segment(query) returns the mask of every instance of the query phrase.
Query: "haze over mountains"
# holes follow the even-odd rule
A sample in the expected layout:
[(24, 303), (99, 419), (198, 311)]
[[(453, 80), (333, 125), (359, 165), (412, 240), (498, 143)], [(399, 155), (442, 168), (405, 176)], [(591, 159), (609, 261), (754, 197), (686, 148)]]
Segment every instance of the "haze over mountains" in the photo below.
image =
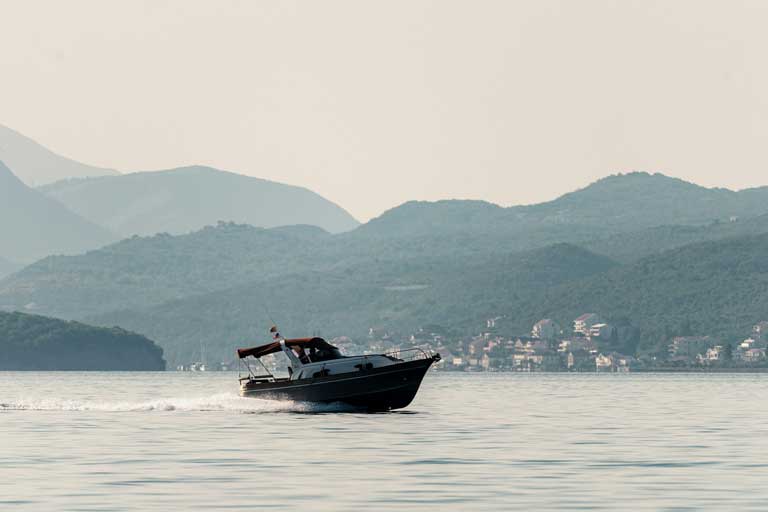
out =
[(118, 174), (117, 170), (87, 165), (56, 154), (33, 140), (7, 127), (0, 124), (0, 159), (26, 184), (30, 186), (37, 186), (69, 178)]
[(10, 261), (4, 258), (0, 257), (0, 278), (4, 277), (20, 269), (23, 265)]
[[(243, 222), (264, 227), (303, 224), (314, 224), (333, 233), (353, 229), (359, 223), (343, 209), (309, 190), (200, 166), (153, 172), (130, 173), (121, 175), (80, 178), (113, 171), (84, 165), (56, 155), (40, 145), (10, 129), (0, 126), (0, 258), (14, 263), (30, 263), (47, 255), (81, 253), (136, 234), (149, 235), (162, 232), (187, 233), (222, 220)], [(57, 182), (34, 189), (20, 179), (14, 166), (21, 169), (28, 183)], [(0, 264), (0, 277), (15, 268), (15, 264)], [(3, 164), (2, 157), (7, 157), (13, 166)]]
[(209, 357), (228, 361), (235, 345), (260, 339), (273, 316), (288, 333), (364, 338), (370, 328), (404, 334), (425, 326), (458, 336), (479, 332), (487, 318), (499, 318), (498, 329), (509, 334), (525, 334), (536, 320), (549, 316), (566, 325), (572, 317), (594, 308), (631, 334), (622, 350), (653, 353), (661, 339), (702, 329), (727, 335), (739, 332), (759, 319), (768, 297), (762, 288), (767, 275), (760, 260), (768, 250), (768, 187), (743, 190), (710, 189), (659, 174), (636, 173), (613, 175), (546, 203), (505, 208), (482, 201), (407, 202), (360, 226), (346, 211), (308, 190), (202, 167), (60, 181), (37, 189), (28, 188), (4, 166), (0, 168), (0, 258), (0, 275), (20, 262), (41, 259), (0, 281), (0, 309), (25, 311), (128, 328), (158, 341), (172, 365), (188, 362), (203, 344)]
[(78, 214), (124, 236), (154, 234), (160, 232), (175, 234), (187, 233), (220, 220), (251, 224), (262, 227), (302, 224), (314, 224), (330, 232), (350, 231), (359, 224), (349, 213), (315, 193), (304, 188), (291, 186), (202, 166), (192, 166), (164, 171), (144, 172), (94, 178), (62, 181), (40, 188), (43, 193), (59, 201)]
[(72, 212), (58, 202), (25, 185), (0, 160), (0, 256), (8, 260), (19, 262), (33, 261), (52, 253), (80, 253), (114, 241), (118, 238), (108, 230), (89, 221)]
[[(737, 237), (768, 233), (768, 192), (764, 188), (738, 192), (705, 188), (661, 175), (636, 173), (613, 176), (545, 204), (507, 208), (476, 201), (409, 202), (356, 229), (335, 235), (310, 225), (267, 229), (225, 222), (188, 234), (133, 237), (80, 256), (49, 256), (0, 282), (0, 308), (28, 310), (61, 317), (130, 328), (160, 342), (173, 365), (183, 361), (202, 341), (211, 357), (228, 360), (233, 346), (247, 339), (261, 336), (264, 325), (270, 322), (267, 308), (287, 328), (330, 335), (364, 336), (369, 328), (405, 330), (433, 324), (459, 335), (477, 331), (487, 317), (502, 316), (501, 328), (518, 334), (526, 332), (539, 314), (566, 320), (569, 315), (593, 304), (620, 319), (626, 311), (601, 302), (588, 302), (577, 290), (591, 289), (603, 296), (612, 296), (600, 287), (605, 275), (623, 283), (620, 293), (630, 296), (641, 288), (646, 297), (662, 291), (674, 279), (671, 275), (656, 283), (656, 292), (636, 282), (648, 257), (659, 258), (663, 267), (669, 250), (690, 245), (691, 256), (703, 262), (705, 254), (696, 244), (712, 239), (723, 245), (720, 254), (744, 249)], [(675, 329), (684, 313), (667, 303), (659, 324), (636, 321), (646, 330), (635, 340), (643, 350), (651, 350), (649, 336)], [(642, 308), (626, 306), (631, 315), (641, 314)]]

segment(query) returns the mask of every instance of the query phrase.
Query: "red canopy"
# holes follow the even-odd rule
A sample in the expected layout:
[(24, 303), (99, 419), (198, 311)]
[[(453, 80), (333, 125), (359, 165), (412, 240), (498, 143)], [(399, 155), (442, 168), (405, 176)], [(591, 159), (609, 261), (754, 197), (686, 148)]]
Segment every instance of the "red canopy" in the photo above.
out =
[[(268, 344), (250, 348), (237, 349), (238, 356), (240, 359), (250, 356), (258, 358), (281, 351), (280, 342), (276, 341)], [(314, 348), (318, 349), (332, 347), (324, 339), (317, 337), (309, 338), (287, 339), (284, 340), (286, 346), (291, 347)]]

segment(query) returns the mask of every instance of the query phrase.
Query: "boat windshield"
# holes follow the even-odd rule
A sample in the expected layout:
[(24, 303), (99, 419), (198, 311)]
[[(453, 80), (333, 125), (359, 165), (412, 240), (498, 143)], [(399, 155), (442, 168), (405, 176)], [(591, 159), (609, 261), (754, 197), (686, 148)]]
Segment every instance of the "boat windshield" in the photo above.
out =
[(344, 357), (341, 353), (339, 349), (330, 345), (325, 346), (317, 348), (310, 348), (309, 359), (313, 362), (319, 362), (340, 359)]

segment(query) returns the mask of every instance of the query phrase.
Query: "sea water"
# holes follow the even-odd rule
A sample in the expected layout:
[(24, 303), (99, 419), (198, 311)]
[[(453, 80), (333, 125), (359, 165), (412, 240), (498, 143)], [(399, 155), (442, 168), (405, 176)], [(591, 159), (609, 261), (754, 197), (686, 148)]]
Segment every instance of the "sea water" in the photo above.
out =
[(91, 511), (304, 509), (309, 510), (546, 510), (563, 509), (618, 510), (765, 510), (768, 506), (768, 375), (634, 374), (472, 374), (428, 373), (416, 400), (404, 411), (369, 415), (340, 406), (265, 401), (238, 397), (236, 375), (229, 373), (158, 373), (0, 372), (0, 510), (87, 510)]

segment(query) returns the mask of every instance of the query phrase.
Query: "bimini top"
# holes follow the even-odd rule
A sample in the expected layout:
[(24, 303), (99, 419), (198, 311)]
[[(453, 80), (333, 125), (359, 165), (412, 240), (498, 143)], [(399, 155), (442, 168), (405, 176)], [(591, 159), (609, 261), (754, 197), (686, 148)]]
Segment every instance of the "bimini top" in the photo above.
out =
[[(284, 341), (286, 346), (292, 348), (314, 349), (318, 351), (333, 353), (338, 352), (337, 348), (331, 345), (323, 339), (318, 337), (310, 338), (286, 339)], [(250, 348), (238, 349), (237, 352), (240, 359), (250, 356), (258, 358), (281, 351), (280, 341), (275, 341), (268, 344)]]

